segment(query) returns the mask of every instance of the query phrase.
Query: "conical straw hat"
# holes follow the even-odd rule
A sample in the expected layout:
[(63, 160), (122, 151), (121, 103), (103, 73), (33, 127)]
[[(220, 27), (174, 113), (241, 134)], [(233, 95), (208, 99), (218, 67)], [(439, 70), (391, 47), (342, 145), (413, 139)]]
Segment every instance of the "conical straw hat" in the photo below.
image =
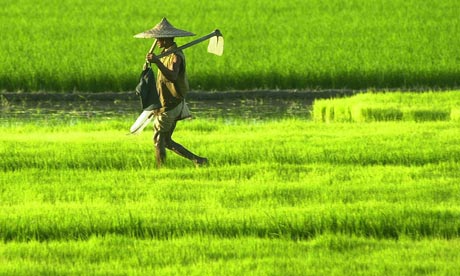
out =
[(194, 36), (195, 34), (190, 32), (178, 29), (171, 25), (166, 18), (163, 18), (160, 23), (159, 23), (154, 27), (151, 29), (141, 33), (135, 35), (134, 37), (137, 38), (162, 38), (175, 37)]

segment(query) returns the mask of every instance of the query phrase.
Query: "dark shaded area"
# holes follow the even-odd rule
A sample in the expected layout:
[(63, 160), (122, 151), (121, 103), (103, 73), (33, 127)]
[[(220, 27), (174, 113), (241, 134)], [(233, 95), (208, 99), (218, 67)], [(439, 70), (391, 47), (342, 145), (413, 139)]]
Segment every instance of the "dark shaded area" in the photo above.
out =
[[(187, 96), (187, 102), (192, 112), (194, 117), (223, 118), (233, 119), (237, 118), (246, 119), (293, 118), (310, 118), (314, 100), (345, 97), (363, 92), (363, 90), (341, 89), (331, 89), (327, 90), (314, 90), (310, 91), (300, 90), (247, 90), (217, 91), (190, 91)], [(106, 118), (135, 115), (142, 111), (140, 97), (133, 91), (126, 92), (105, 92), (93, 93), (87, 92), (83, 93), (79, 92), (54, 93), (46, 92), (0, 92), (0, 118), (7, 120), (12, 118), (21, 119), (44, 120), (52, 120)], [(393, 90), (381, 90), (380, 92), (387, 92)]]
[[(424, 90), (451, 89), (460, 86), (460, 67), (456, 72), (444, 71), (418, 71), (414, 72), (394, 71), (380, 71), (376, 70), (371, 72), (360, 71), (332, 72), (327, 74), (314, 72), (307, 72), (303, 74), (281, 74), (274, 72), (224, 75), (202, 74), (189, 75), (191, 90), (221, 91), (261, 89), (274, 90), (279, 89), (284, 90), (288, 89), (313, 90), (345, 89), (360, 90), (375, 89), (373, 90), (396, 89), (417, 91)], [(7, 91), (54, 91), (58, 92), (77, 91), (84, 92), (133, 91), (137, 84), (139, 75), (135, 73), (121, 77), (101, 74), (89, 77), (74, 77), (69, 71), (69, 76), (64, 79), (42, 73), (38, 73), (32, 77), (25, 75), (23, 79), (12, 79), (6, 75), (0, 75), (0, 89)]]
[[(2, 120), (10, 120), (61, 121), (80, 119), (86, 120), (96, 119), (108, 119), (123, 116), (137, 116), (142, 110), (139, 97), (134, 92), (88, 93), (29, 93), (25, 92), (19, 93), (0, 93), (1, 104), (0, 115)], [(215, 92), (193, 91), (189, 93), (187, 101), (194, 117), (200, 118), (243, 119), (293, 118), (310, 118), (312, 102), (316, 98), (345, 95), (354, 91), (344, 91), (301, 92), (295, 91), (241, 91)]]
[[(245, 91), (241, 90), (227, 91), (190, 91), (187, 95), (187, 100), (195, 101), (196, 100), (210, 100), (214, 101), (234, 99), (237, 100), (262, 100), (266, 99), (295, 100), (307, 100), (312, 101), (316, 99), (349, 96), (360, 92), (359, 90), (343, 89), (335, 90), (308, 91), (286, 90), (251, 90)], [(81, 93), (77, 92), (63, 93), (41, 92), (6, 92), (0, 93), (0, 97), (2, 97), (9, 102), (13, 103), (24, 102), (39, 102), (72, 101), (76, 102), (91, 101), (140, 101), (139, 96), (132, 90), (127, 92), (109, 92), (93, 93), (89, 92)]]

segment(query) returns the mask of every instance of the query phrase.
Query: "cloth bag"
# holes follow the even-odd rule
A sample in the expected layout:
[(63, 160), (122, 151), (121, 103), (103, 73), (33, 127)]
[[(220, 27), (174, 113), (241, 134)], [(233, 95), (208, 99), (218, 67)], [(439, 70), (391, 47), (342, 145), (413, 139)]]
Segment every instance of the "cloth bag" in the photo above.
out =
[(136, 94), (140, 96), (141, 102), (141, 108), (145, 111), (149, 111), (161, 108), (163, 104), (161, 104), (156, 86), (156, 81), (155, 76), (151, 67), (147, 67), (146, 69), (142, 71), (138, 85), (136, 87)]

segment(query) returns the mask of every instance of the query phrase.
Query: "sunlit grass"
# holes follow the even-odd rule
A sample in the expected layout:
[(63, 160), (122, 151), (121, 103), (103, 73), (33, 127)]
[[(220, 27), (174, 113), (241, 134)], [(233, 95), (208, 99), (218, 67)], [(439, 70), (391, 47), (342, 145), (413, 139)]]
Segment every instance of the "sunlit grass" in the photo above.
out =
[[(198, 154), (208, 156), (212, 161), (211, 166), (267, 163), (272, 164), (299, 164), (325, 162), (340, 164), (394, 164), (409, 165), (456, 160), (458, 152), (458, 134), (459, 126), (455, 122), (419, 124), (415, 122), (400, 123), (394, 122), (375, 124), (319, 124), (297, 120), (286, 120), (258, 123), (235, 122), (231, 123), (197, 120), (189, 122), (183, 122), (173, 138)], [(152, 131), (147, 128), (141, 136), (130, 136), (119, 127), (129, 128), (129, 124), (115, 120), (111, 122), (96, 123), (89, 127), (83, 124), (71, 126), (51, 126), (51, 128), (30, 125), (16, 128), (10, 127), (1, 129), (2, 169), (7, 170), (26, 168), (66, 169), (119, 169), (154, 168), (153, 153)], [(172, 167), (182, 167), (190, 164), (171, 153), (168, 161)]]
[(229, 119), (198, 119), (180, 122), (173, 138), (196, 153), (209, 158), (210, 166), (195, 168), (191, 162), (169, 152), (166, 165), (159, 170), (155, 166), (151, 127), (138, 136), (128, 135), (128, 129), (135, 118), (127, 116), (101, 119), (70, 118), (30, 121), (5, 118), (0, 127), (0, 274), (88, 274), (244, 275), (377, 275), (458, 274), (460, 222), (460, 135), (460, 126), (455, 118), (458, 102), (454, 92), (438, 94), (371, 94), (327, 101), (316, 101), (314, 109), (326, 102), (337, 117), (337, 106), (345, 110), (358, 101), (362, 106), (371, 103), (384, 109), (389, 106), (398, 110), (434, 110), (445, 108), (451, 110), (451, 119), (439, 120), (394, 119), (384, 121), (362, 120), (358, 123), (301, 119), (257, 120)]
[(205, 168), (195, 169), (190, 162), (169, 153), (167, 167), (160, 170), (155, 169), (151, 134), (145, 133), (139, 136), (128, 136), (123, 132), (114, 130), (120, 123), (93, 125), (93, 130), (81, 131), (82, 125), (41, 127), (31, 126), (35, 135), (21, 128), (3, 127), (1, 131), (1, 155), (3, 191), (1, 224), (3, 240), (22, 240), (87, 239), (93, 235), (115, 234), (146, 238), (164, 238), (194, 234), (227, 237), (253, 236), (258, 237), (288, 237), (294, 239), (310, 238), (326, 233), (338, 233), (379, 238), (420, 237), (453, 238), (458, 236), (460, 211), (457, 207), (458, 197), (459, 147), (459, 124), (447, 122), (427, 123), (399, 122), (357, 124), (326, 124), (295, 120), (267, 121), (258, 123), (238, 122), (216, 122), (195, 121), (182, 123), (174, 138), (196, 152), (209, 158), (211, 164)]
[[(201, 37), (219, 27), (225, 38), (225, 50), (222, 58), (207, 54), (205, 43), (186, 50), (191, 88), (195, 90), (266, 89), (388, 88), (458, 87), (459, 66), (458, 62), (460, 38), (459, 31), (459, 2), (454, 0), (423, 2), (419, 0), (376, 0), (278, 1), (199, 1), (183, 0), (162, 3), (161, 8), (142, 9), (143, 1), (88, 1), (74, 0), (62, 1), (50, 0), (41, 2), (27, 0), (23, 1), (5, 1), (0, 22), (3, 27), (0, 54), (3, 58), (0, 68), (0, 89), (38, 91), (133, 91), (146, 53), (153, 41), (134, 39), (132, 35), (153, 27), (165, 15), (176, 27), (189, 30)], [(193, 38), (178, 38), (177, 43), (184, 44)]]
[(296, 241), (247, 237), (236, 239), (196, 236), (192, 236), (167, 240), (138, 239), (122, 236), (111, 235), (102, 237), (92, 237), (85, 241), (53, 241), (46, 243), (34, 241), (27, 243), (13, 242), (5, 244), (0, 248), (0, 273), (20, 275), (27, 274), (105, 274), (206, 275), (384, 275), (414, 275), (425, 274), (454, 275), (458, 273), (459, 251), (459, 240), (430, 239), (417, 241), (404, 239), (398, 240), (381, 240), (341, 235), (323, 235), (310, 240)]
[(359, 122), (382, 121), (450, 121), (448, 120), (458, 121), (458, 110), (460, 106), (460, 91), (448, 91), (446, 92), (431, 92), (419, 93), (399, 92), (377, 93), (363, 93), (350, 97), (339, 99), (324, 99), (316, 100), (313, 107), (313, 118), (317, 121), (330, 122), (334, 121), (339, 122)]

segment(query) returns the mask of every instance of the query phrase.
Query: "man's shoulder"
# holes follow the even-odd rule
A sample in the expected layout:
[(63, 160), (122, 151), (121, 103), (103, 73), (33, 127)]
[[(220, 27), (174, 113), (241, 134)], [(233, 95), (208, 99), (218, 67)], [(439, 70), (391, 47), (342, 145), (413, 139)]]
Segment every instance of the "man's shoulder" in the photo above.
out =
[(185, 58), (185, 55), (182, 50), (179, 50), (174, 53), (174, 54), (179, 57), (183, 59)]

